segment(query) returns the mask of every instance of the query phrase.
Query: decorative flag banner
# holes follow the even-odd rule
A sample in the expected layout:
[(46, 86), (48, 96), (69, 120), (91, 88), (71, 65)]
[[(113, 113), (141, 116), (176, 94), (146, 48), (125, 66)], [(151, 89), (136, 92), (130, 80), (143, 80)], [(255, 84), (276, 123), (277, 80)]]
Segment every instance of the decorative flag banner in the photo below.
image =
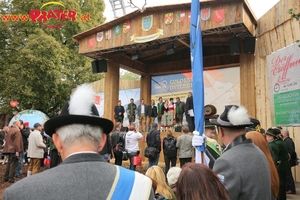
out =
[(225, 14), (224, 9), (221, 9), (214, 11), (214, 21), (218, 23), (222, 22), (224, 20)]
[(120, 25), (115, 25), (117, 26), (114, 26), (113, 30), (115, 36), (116, 34), (116, 36), (120, 34), (121, 30), (121, 26)]
[(183, 22), (185, 18), (185, 10), (178, 10), (180, 11), (176, 11), (176, 21), (179, 22)]
[(94, 46), (95, 44), (95, 38), (93, 37), (94, 38), (89, 38), (88, 41), (88, 46), (91, 50)]
[(169, 12), (171, 13), (166, 13), (165, 16), (164, 21), (166, 25), (170, 25), (173, 21), (173, 12)]
[(124, 23), (123, 26), (123, 33), (125, 33), (125, 34), (129, 32), (130, 28), (130, 21), (128, 21)]
[(98, 32), (97, 35), (97, 42), (101, 42), (103, 40), (104, 36), (103, 30), (102, 32)]
[(110, 40), (112, 35), (112, 30), (111, 29), (105, 32), (105, 38), (106, 40)]
[[(200, 136), (202, 136), (204, 131), (204, 94), (203, 71), (203, 64), (202, 41), (202, 37), (200, 21), (200, 4), (199, 0), (192, 0), (191, 7), (191, 15), (190, 36), (190, 40), (191, 62), (193, 82), (193, 96), (194, 108), (195, 130), (189, 130), (191, 131), (195, 131), (199, 132)], [(196, 146), (196, 150), (195, 161), (196, 163), (200, 163), (208, 165), (209, 160), (205, 153), (205, 141), (201, 146)]]
[(145, 31), (147, 31), (151, 29), (153, 24), (153, 15), (149, 15), (149, 16), (142, 17), (142, 29)]
[(201, 19), (205, 21), (209, 19), (210, 17), (210, 8), (204, 8), (202, 9), (201, 10)]

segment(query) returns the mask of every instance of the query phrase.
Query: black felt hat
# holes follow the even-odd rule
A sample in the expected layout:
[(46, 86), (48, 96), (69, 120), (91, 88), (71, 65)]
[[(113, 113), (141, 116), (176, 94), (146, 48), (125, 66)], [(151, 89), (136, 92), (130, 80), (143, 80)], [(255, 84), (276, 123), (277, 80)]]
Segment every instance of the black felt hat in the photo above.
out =
[(210, 122), (215, 125), (225, 127), (246, 127), (252, 125), (252, 122), (250, 121), (250, 117), (248, 116), (247, 111), (243, 106), (231, 105), (226, 105), (225, 108), (224, 112), (216, 119), (210, 119)]
[(205, 128), (215, 128), (216, 126), (217, 125), (213, 124), (209, 121), (205, 121)]
[(87, 124), (100, 127), (103, 131), (103, 133), (108, 134), (112, 131), (113, 127), (113, 122), (107, 119), (99, 117), (99, 114), (97, 109), (93, 102), (94, 100), (94, 92), (91, 86), (87, 84), (82, 85), (78, 86), (74, 93), (71, 96), (70, 101), (65, 104), (61, 112), (61, 114), (48, 120), (44, 125), (44, 129), (47, 134), (51, 136), (55, 133), (57, 129), (66, 125), (77, 124)]
[(276, 138), (278, 137), (279, 134), (280, 136), (281, 132), (278, 128), (269, 128), (266, 132), (265, 134), (273, 136)]
[(250, 120), (252, 123), (253, 124), (247, 127), (247, 131), (254, 131), (261, 132), (260, 120), (259, 122), (259, 120), (254, 118), (250, 118)]

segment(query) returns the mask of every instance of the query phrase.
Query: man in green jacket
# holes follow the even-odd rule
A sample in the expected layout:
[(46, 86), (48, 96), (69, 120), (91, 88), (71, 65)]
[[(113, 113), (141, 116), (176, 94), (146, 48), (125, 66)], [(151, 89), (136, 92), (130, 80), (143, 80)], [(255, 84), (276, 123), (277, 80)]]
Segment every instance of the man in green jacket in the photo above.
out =
[(134, 105), (134, 100), (135, 99), (131, 98), (126, 110), (129, 121), (129, 123), (131, 126), (133, 122), (134, 124), (135, 120), (136, 111), (137, 107), (135, 103)]
[(284, 200), (286, 199), (286, 173), (289, 167), (288, 154), (286, 143), (282, 140), (281, 136), (281, 132), (280, 129), (276, 128), (271, 128), (267, 130), (267, 133), (271, 133), (276, 136), (275, 142), (278, 148), (278, 155), (277, 168), (280, 181), (279, 192), (279, 196), (277, 197), (281, 200), (283, 199)]

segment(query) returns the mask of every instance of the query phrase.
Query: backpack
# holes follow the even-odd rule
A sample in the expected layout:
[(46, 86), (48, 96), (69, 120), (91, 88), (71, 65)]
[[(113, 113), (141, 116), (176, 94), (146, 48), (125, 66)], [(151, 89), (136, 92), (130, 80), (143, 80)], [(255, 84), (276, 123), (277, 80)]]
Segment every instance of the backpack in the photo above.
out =
[(123, 152), (125, 149), (125, 142), (124, 137), (120, 137), (118, 132), (117, 134), (117, 138), (119, 138), (117, 143), (113, 148), (114, 153), (117, 154), (123, 154)]
[(176, 157), (177, 152), (176, 147), (176, 141), (174, 137), (170, 137), (168, 138), (164, 138), (164, 152), (165, 156), (170, 157), (168, 158), (172, 158)]

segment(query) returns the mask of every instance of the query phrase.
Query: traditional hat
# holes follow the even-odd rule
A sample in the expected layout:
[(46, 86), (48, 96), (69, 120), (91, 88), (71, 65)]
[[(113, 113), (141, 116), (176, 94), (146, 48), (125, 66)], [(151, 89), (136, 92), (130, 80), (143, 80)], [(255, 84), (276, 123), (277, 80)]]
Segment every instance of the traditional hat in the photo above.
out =
[(216, 119), (210, 119), (210, 122), (215, 125), (225, 127), (246, 127), (252, 125), (252, 122), (250, 121), (250, 117), (248, 116), (247, 111), (243, 106), (231, 105), (226, 105), (225, 108), (224, 112)]
[(205, 121), (205, 128), (215, 128), (215, 124), (213, 124), (209, 121)]
[(279, 129), (275, 128), (269, 128), (266, 132), (265, 134), (273, 136), (277, 138), (280, 133), (281, 135), (281, 131)]
[(57, 129), (66, 125), (77, 124), (87, 124), (100, 127), (105, 134), (109, 134), (113, 128), (113, 122), (107, 119), (99, 117), (99, 114), (94, 104), (94, 99), (95, 93), (91, 85), (87, 84), (84, 84), (77, 87), (76, 89), (71, 95), (70, 101), (66, 103), (61, 112), (58, 116), (54, 117), (47, 121), (44, 125), (44, 129), (47, 134), (51, 136), (55, 133)]
[(260, 121), (254, 118), (250, 118), (250, 120), (252, 123), (253, 124), (247, 127), (247, 132), (250, 131), (254, 131), (261, 132)]

